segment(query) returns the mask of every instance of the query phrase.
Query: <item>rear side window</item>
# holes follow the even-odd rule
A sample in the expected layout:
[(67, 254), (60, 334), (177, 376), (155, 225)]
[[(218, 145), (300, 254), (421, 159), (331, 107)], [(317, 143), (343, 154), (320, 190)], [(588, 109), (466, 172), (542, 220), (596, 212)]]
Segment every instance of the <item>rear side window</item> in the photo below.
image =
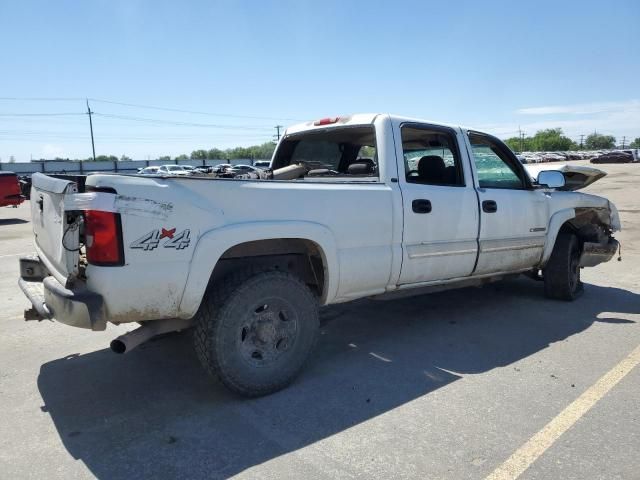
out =
[(274, 170), (285, 167), (289, 165), (303, 163), (309, 170), (307, 177), (378, 177), (378, 162), (376, 148), (375, 130), (373, 126), (363, 126), (361, 127), (335, 127), (324, 130), (305, 132), (301, 134), (288, 136), (280, 143), (272, 164)]
[(451, 186), (463, 186), (464, 184), (459, 154), (454, 134), (448, 130), (418, 125), (403, 125), (402, 130), (402, 142), (406, 182), (430, 185)]

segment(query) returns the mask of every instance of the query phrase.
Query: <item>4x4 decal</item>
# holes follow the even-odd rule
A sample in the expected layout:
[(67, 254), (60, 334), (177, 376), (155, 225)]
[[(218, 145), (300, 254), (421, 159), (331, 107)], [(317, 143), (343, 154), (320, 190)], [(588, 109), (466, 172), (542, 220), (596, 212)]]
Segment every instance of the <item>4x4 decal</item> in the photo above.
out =
[(176, 228), (167, 229), (162, 228), (159, 230), (157, 229), (147, 233), (130, 244), (130, 248), (135, 249), (141, 249), (145, 251), (149, 251), (153, 250), (159, 246), (162, 240), (167, 239), (160, 245), (164, 248), (173, 248), (179, 250), (187, 248), (190, 244), (190, 229), (186, 229), (176, 234)]

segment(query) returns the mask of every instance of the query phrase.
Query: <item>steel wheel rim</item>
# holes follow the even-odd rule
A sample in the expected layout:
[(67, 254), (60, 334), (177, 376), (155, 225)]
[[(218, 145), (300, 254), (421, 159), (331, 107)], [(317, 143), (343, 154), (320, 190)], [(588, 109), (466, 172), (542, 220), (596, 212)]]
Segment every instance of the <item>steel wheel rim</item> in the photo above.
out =
[(265, 367), (275, 363), (287, 354), (293, 347), (298, 336), (299, 321), (294, 308), (282, 298), (271, 297), (252, 304), (245, 314), (244, 319), (236, 335), (237, 343), (240, 354), (244, 361), (253, 367)]

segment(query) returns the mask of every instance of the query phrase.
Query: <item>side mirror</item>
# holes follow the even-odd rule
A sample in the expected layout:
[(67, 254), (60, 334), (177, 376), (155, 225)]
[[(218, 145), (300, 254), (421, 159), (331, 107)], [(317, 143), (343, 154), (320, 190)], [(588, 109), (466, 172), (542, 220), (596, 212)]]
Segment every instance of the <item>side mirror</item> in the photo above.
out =
[(539, 173), (537, 179), (537, 183), (542, 186), (549, 188), (560, 188), (565, 186), (565, 179), (564, 175), (560, 171), (552, 170), (546, 170)]

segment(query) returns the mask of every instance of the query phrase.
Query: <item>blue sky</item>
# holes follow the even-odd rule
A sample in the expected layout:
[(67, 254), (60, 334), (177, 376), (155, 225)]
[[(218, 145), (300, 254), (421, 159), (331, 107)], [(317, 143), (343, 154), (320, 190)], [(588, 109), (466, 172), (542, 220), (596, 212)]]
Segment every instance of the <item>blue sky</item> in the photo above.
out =
[[(483, 128), (502, 137), (516, 135), (519, 125), (528, 134), (540, 128), (561, 126), (571, 138), (597, 131), (617, 136), (640, 137), (640, 3), (636, 1), (529, 1), (513, 2), (349, 1), (345, 0), (287, 1), (40, 1), (0, 2), (0, 158), (5, 162), (12, 155), (19, 161), (43, 157), (87, 158), (91, 153), (84, 98), (203, 112), (211, 115), (183, 113), (93, 101), (96, 153), (141, 158), (188, 153), (195, 149), (257, 144), (272, 139), (274, 125), (355, 112), (389, 112)], [(73, 113), (77, 115), (33, 116), (26, 113)]]

